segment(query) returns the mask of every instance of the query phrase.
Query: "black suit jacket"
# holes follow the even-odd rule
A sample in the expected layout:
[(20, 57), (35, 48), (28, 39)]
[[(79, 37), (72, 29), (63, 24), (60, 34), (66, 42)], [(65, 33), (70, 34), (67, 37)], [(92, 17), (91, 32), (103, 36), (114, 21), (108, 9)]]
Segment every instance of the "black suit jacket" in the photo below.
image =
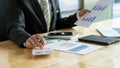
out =
[[(47, 28), (44, 17), (43, 13), (39, 4), (37, 1), (38, 0), (15, 0), (17, 1), (15, 5), (14, 9), (11, 9), (14, 11), (11, 11), (10, 16), (12, 16), (7, 19), (9, 19), (7, 23), (7, 26), (8, 38), (12, 40), (19, 45), (22, 46), (22, 45), (28, 37), (30, 37), (32, 34), (41, 33), (47, 32)], [(77, 20), (76, 15), (76, 14), (70, 16), (65, 18), (61, 18), (60, 13), (59, 7), (58, 0), (50, 0), (52, 7), (53, 14), (51, 22), (50, 31), (64, 28), (68, 28), (74, 26), (74, 22)]]
[(12, 9), (10, 8), (14, 8), (14, 5), (12, 5), (16, 2), (15, 1), (9, 0), (0, 0), (0, 41), (6, 40), (7, 38), (7, 25), (9, 17), (11, 17), (11, 14), (10, 16)]

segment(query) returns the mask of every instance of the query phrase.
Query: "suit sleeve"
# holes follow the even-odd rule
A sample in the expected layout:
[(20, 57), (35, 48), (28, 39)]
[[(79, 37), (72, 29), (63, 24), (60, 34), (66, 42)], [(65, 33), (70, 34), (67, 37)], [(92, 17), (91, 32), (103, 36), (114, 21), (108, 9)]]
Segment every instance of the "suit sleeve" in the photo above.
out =
[(25, 22), (24, 15), (22, 11), (22, 10), (19, 9), (21, 8), (14, 8), (11, 12), (10, 16), (9, 17), (7, 27), (8, 25), (7, 29), (8, 33), (8, 38), (13, 41), (18, 45), (21, 47), (24, 47), (23, 44), (26, 40), (29, 36), (30, 38), (30, 34), (25, 31)]
[(71, 15), (69, 17), (61, 18), (61, 16), (59, 16), (58, 20), (57, 18), (56, 29), (58, 29), (69, 28), (75, 26), (74, 24), (77, 20), (77, 15), (75, 14)]

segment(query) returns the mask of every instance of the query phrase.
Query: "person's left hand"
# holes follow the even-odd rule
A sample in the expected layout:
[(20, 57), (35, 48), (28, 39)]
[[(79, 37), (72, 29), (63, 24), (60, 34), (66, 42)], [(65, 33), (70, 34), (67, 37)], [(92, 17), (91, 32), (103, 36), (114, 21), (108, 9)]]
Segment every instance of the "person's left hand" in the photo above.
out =
[(90, 10), (86, 9), (82, 9), (81, 11), (80, 9), (79, 16), (80, 17), (81, 17), (87, 13), (92, 12)]

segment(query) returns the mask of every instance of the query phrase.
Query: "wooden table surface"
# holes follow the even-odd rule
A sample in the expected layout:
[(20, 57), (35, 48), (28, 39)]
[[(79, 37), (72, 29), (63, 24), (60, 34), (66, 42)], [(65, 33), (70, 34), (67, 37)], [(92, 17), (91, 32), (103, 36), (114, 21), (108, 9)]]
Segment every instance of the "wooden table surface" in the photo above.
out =
[[(81, 55), (68, 53), (64, 52), (56, 51), (54, 51), (54, 54), (46, 56), (32, 56), (31, 51), (31, 49), (22, 48), (18, 47), (15, 43), (9, 40), (1, 42), (0, 43), (0, 68), (120, 68), (120, 43), (115, 43), (108, 46), (104, 46), (104, 48), (100, 49), (85, 55)], [(100, 25), (104, 26), (109, 27), (113, 26), (115, 23), (120, 23), (120, 18), (116, 18), (118, 19), (106, 20), (107, 21), (102, 21), (92, 24), (89, 28), (85, 28), (78, 26), (73, 28), (60, 30), (58, 31), (71, 31), (78, 34), (91, 34), (100, 35), (96, 30), (96, 26), (100, 26)], [(94, 45), (98, 45), (100, 44), (96, 44)], [(91, 42), (90, 44), (92, 44)]]

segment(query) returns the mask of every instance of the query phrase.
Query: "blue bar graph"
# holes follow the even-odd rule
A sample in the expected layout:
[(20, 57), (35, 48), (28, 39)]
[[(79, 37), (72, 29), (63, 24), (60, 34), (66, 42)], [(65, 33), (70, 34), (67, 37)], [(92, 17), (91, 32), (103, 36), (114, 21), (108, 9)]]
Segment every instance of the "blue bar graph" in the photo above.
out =
[(67, 51), (76, 52), (82, 50), (88, 47), (87, 45), (83, 45), (79, 46), (69, 50)]

